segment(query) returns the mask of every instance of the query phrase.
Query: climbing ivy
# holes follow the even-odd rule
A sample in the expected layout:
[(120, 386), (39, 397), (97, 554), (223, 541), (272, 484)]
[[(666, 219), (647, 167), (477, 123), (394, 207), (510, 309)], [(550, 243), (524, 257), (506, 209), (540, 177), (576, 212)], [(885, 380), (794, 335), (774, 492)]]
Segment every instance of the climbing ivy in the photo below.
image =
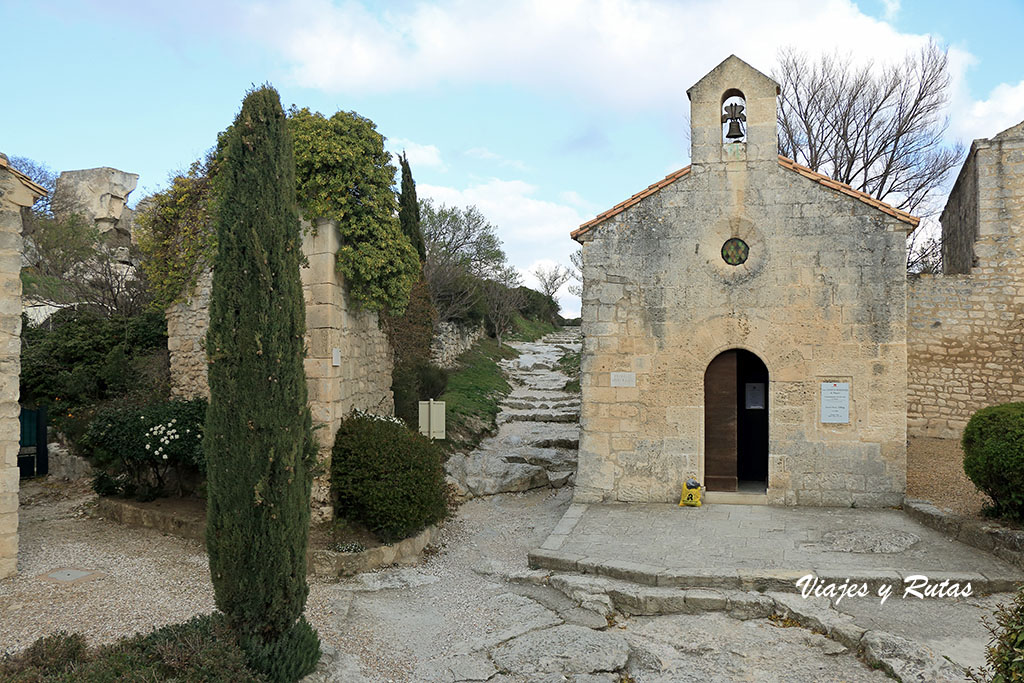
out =
[(337, 267), (345, 278), (353, 299), (364, 307), (374, 310), (386, 308), (398, 314), (406, 308), (411, 288), (418, 278), (420, 270), (417, 252), (402, 231), (396, 216), (397, 206), (392, 186), (395, 176), (395, 169), (373, 122), (353, 112), (338, 112), (329, 118), (305, 108), (299, 109), (293, 106), (288, 113), (294, 141), (298, 201), (306, 219), (325, 218), (336, 221), (342, 241), (337, 256)]
[(138, 240), (142, 255), (141, 265), (153, 296), (152, 306), (159, 311), (179, 301), (192, 291), (202, 271), (211, 263), (216, 250), (216, 236), (212, 227), (213, 181), (217, 166), (215, 151), (211, 151), (204, 159), (192, 163), (187, 173), (173, 178), (169, 188), (152, 196), (140, 205), (138, 219)]
[[(336, 266), (345, 279), (354, 302), (366, 308), (401, 313), (408, 303), (410, 291), (421, 273), (417, 252), (403, 233), (397, 218), (397, 205), (393, 185), (396, 171), (373, 122), (353, 112), (339, 112), (330, 117), (292, 106), (287, 116), (294, 143), (298, 204), (307, 220), (324, 218), (336, 221), (341, 239)], [(161, 309), (186, 297), (216, 252), (216, 237), (212, 228), (216, 203), (217, 150), (213, 150), (202, 160), (193, 163), (188, 172), (173, 179), (168, 189), (153, 196), (140, 212), (140, 245), (144, 254), (142, 266), (155, 294), (154, 306)]]

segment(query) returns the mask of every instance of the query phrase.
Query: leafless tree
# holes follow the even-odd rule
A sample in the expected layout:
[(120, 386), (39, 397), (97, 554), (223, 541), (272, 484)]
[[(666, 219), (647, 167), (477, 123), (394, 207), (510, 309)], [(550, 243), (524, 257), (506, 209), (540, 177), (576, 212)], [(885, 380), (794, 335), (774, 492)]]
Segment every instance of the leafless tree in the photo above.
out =
[(828, 54), (815, 60), (792, 50), (781, 51), (775, 78), (782, 86), (778, 112), (779, 153), (906, 212), (927, 216), (936, 213), (944, 179), (963, 157), (962, 145), (947, 145), (943, 139), (949, 122), (944, 112), (948, 103), (950, 79), (947, 52), (931, 42), (916, 54), (908, 55), (902, 62), (888, 65), (854, 64), (851, 58)]
[(420, 202), (421, 227), (426, 253), (422, 269), (430, 291), (431, 299), (440, 321), (461, 320), (477, 305), (482, 295), (480, 283), (482, 279), (492, 278), (499, 274), (505, 263), (505, 256), (494, 227), (475, 206), (461, 208), (442, 205), (436, 206), (427, 199)]
[(105, 244), (96, 229), (76, 213), (60, 218), (36, 216), (36, 230), (25, 238), (22, 273), (21, 277), (26, 300), (58, 308), (75, 307), (88, 307), (107, 317), (132, 315), (142, 312), (151, 300), (141, 272), (137, 267), (139, 255), (133, 246), (114, 248)]
[(524, 302), (524, 291), (520, 289), (521, 279), (517, 271), (512, 266), (505, 266), (500, 269), (490, 278), (483, 281), (481, 289), (488, 316), (494, 328), (495, 336), (500, 348), (503, 336), (510, 332), (519, 309)]
[(542, 291), (546, 296), (553, 298), (559, 289), (570, 279), (571, 275), (568, 269), (561, 265), (557, 264), (550, 268), (540, 265), (534, 269), (533, 274), (538, 280)]
[(583, 260), (582, 247), (571, 254), (570, 259), (571, 264), (568, 269), (569, 277), (574, 280), (574, 284), (570, 285), (568, 289), (569, 293), (574, 296), (582, 296), (582, 282)]

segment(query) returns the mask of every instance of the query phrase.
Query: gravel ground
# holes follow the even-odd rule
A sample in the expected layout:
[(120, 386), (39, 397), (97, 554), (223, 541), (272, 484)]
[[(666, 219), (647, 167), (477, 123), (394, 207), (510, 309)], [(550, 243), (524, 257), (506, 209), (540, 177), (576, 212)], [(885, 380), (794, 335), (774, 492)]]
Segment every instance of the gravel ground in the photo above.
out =
[(962, 515), (978, 517), (983, 506), (990, 503), (988, 497), (979, 492), (963, 471), (963, 454), (959, 440), (915, 437), (908, 440), (907, 464), (907, 497), (927, 500), (940, 507), (949, 508)]

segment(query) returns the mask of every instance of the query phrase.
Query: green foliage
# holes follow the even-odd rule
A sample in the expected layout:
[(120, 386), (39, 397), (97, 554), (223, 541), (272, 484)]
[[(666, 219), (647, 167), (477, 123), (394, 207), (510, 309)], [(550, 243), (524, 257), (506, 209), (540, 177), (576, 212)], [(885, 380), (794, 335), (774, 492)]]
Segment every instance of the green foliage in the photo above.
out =
[[(266, 667), (266, 651), (282, 652), (288, 643), (308, 649), (290, 653), (290, 662), (305, 663), (318, 659), (318, 643), (293, 635), (307, 598), (306, 557), (310, 519), (311, 468), (316, 458), (303, 365), (304, 304), (299, 272), (302, 239), (295, 197), (295, 165), (290, 131), (276, 91), (267, 85), (247, 93), (239, 114), (226, 137), (218, 176), (217, 241), (206, 348), (209, 366), (210, 401), (203, 441), (207, 462), (207, 546), (216, 601), (248, 651), (249, 662)], [(296, 678), (307, 671), (293, 671)]]
[(31, 325), (23, 316), (20, 388), (22, 402), (48, 406), (52, 422), (75, 444), (96, 407), (104, 402), (115, 401), (136, 405), (165, 399), (167, 390), (166, 321), (161, 313), (144, 313), (128, 318), (108, 318), (87, 310), (66, 309), (55, 314), (42, 326)]
[(336, 436), (332, 459), (332, 491), (338, 516), (364, 525), (386, 543), (392, 543), (414, 535), (427, 526), (442, 520), (446, 511), (446, 489), (440, 449), (425, 437), (406, 428), (400, 420), (354, 412), (342, 422)]
[(202, 433), (206, 416), (207, 404), (205, 398), (186, 401), (169, 401), (138, 408), (122, 406), (111, 407), (97, 411), (80, 442), (82, 454), (92, 459), (93, 464), (99, 471), (94, 480), (94, 489), (101, 495), (136, 496), (143, 500), (150, 500), (167, 493), (168, 475), (172, 471), (179, 496), (205, 475), (205, 458), (202, 446)]
[(1024, 402), (992, 406), (979, 410), (972, 416), (963, 433), (964, 471), (980, 491), (988, 495), (993, 501), (992, 511), (995, 515), (1017, 520), (1024, 520)]
[(272, 680), (252, 670), (246, 665), (245, 656), (223, 615), (215, 613), (196, 617), (185, 623), (166, 626), (147, 634), (124, 638), (111, 644), (89, 649), (83, 635), (60, 632), (37, 640), (22, 653), (12, 658), (0, 661), (0, 679), (14, 683), (108, 683), (114, 681), (141, 683), (166, 680), (201, 681), (212, 683), (263, 683)]
[(556, 326), (560, 319), (558, 313), (559, 308), (557, 303), (552, 297), (530, 288), (522, 286), (519, 287), (521, 300), (518, 310), (523, 317), (549, 323)]
[(558, 362), (558, 367), (569, 378), (563, 389), (565, 392), (580, 393), (581, 389), (580, 383), (581, 351), (567, 351), (560, 358)]
[(282, 636), (268, 641), (258, 636), (251, 636), (242, 642), (242, 647), (252, 668), (263, 673), (273, 683), (293, 683), (315, 669), (320, 657), (320, 640), (318, 634), (306, 620), (304, 616), (300, 616), (298, 621)]
[(137, 219), (137, 236), (142, 255), (141, 265), (153, 294), (152, 307), (162, 310), (181, 299), (193, 290), (202, 271), (211, 263), (216, 250), (216, 238), (212, 224), (214, 178), (217, 167), (217, 156), (212, 150), (203, 160), (194, 162), (186, 174), (174, 177), (169, 188), (152, 196), (140, 208)]
[(995, 624), (985, 618), (985, 623), (992, 636), (986, 651), (987, 670), (980, 671), (971, 669), (966, 672), (972, 680), (993, 683), (1019, 683), (1024, 681), (1024, 588), (1019, 588), (1012, 603), (998, 605), (995, 614)]
[(426, 282), (421, 278), (412, 289), (408, 306), (401, 315), (385, 312), (380, 319), (394, 353), (394, 365), (392, 373), (392, 389), (395, 405), (395, 414), (404, 420), (411, 427), (416, 427), (418, 420), (418, 401), (437, 397), (440, 392), (435, 390), (437, 383), (445, 381), (447, 376), (439, 377), (440, 369), (432, 366), (430, 362), (430, 349), (436, 321), (436, 312), (431, 302)]
[(518, 341), (534, 341), (556, 330), (556, 326), (547, 320), (527, 318), (521, 315), (515, 315), (512, 319), (512, 332), (511, 339)]
[(419, 275), (420, 269), (416, 251), (404, 234), (396, 216), (397, 210), (392, 185), (396, 172), (373, 122), (353, 112), (338, 112), (329, 118), (305, 108), (292, 107), (289, 112), (289, 121), (294, 139), (298, 201), (308, 220), (323, 218), (336, 221), (342, 242), (337, 255), (337, 267), (344, 277), (354, 300), (368, 309), (378, 310), (386, 307), (397, 313), (405, 309), (411, 288)]
[(494, 430), (501, 400), (511, 389), (498, 363), (500, 359), (515, 358), (519, 353), (508, 346), (499, 347), (494, 339), (484, 338), (460, 356), (457, 368), (449, 374), (447, 386), (440, 399), (446, 402), (446, 448), (465, 450), (471, 449), (487, 434)]
[(415, 184), (411, 172), (406, 155), (399, 156), (401, 168), (401, 190), (399, 198), (399, 219), (402, 230), (411, 244), (416, 250), (422, 264), (426, 254), (424, 242), (420, 227), (420, 209), (416, 194)]

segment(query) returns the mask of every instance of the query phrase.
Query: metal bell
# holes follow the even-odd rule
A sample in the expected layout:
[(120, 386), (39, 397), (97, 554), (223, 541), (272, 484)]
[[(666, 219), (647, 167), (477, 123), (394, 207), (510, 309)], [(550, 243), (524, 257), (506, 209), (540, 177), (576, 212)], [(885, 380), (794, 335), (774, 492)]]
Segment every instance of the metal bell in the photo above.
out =
[(735, 139), (745, 137), (739, 121), (735, 119), (732, 119), (728, 121), (729, 125), (726, 135), (726, 139)]

